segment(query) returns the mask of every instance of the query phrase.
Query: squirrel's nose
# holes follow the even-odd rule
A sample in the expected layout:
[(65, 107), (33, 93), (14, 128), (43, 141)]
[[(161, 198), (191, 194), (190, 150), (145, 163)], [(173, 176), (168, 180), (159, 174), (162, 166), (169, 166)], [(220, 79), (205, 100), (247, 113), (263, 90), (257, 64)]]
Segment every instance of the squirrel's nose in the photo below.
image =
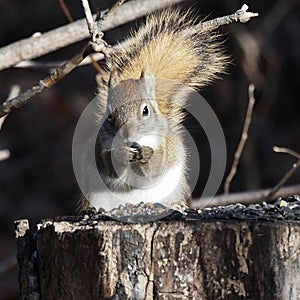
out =
[(118, 131), (120, 137), (124, 140), (129, 140), (131, 136), (132, 137), (136, 132), (136, 128), (133, 125), (129, 124), (125, 124), (127, 125), (122, 126), (119, 131), (119, 133)]

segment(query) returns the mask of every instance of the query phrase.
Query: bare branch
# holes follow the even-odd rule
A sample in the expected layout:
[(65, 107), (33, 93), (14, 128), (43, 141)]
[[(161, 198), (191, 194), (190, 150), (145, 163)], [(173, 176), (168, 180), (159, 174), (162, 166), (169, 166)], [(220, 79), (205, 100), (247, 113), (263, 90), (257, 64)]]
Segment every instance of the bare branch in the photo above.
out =
[(251, 18), (259, 16), (258, 15), (258, 13), (247, 12), (248, 8), (249, 8), (248, 5), (244, 4), (241, 8), (234, 13), (233, 14), (218, 18), (201, 23), (196, 27), (200, 28), (199, 27), (203, 30), (211, 30), (219, 27), (223, 25), (227, 25), (236, 22), (247, 23)]
[[(265, 195), (264, 201), (269, 201), (282, 187), (292, 176), (296, 171), (296, 170), (300, 168), (300, 162), (299, 153), (296, 152), (292, 150), (286, 148), (282, 148), (274, 147), (275, 148), (275, 152), (282, 152), (290, 154), (299, 158), (297, 162), (293, 164), (292, 168), (286, 173), (283, 177), (269, 192), (266, 196)], [(284, 151), (279, 151), (282, 150)]]
[[(98, 31), (93, 32), (101, 32), (102, 34), (96, 38), (96, 44), (92, 42), (90, 47), (94, 49), (89, 49), (89, 53), (85, 53), (85, 57), (92, 52), (92, 50), (101, 52), (103, 53), (98, 53), (97, 60), (103, 59), (105, 56), (109, 56), (110, 51), (116, 50), (131, 44), (132, 40), (130, 39), (126, 40), (112, 49), (108, 48), (106, 43), (102, 38), (103, 34), (101, 30), (105, 30), (105, 25), (107, 20), (112, 21), (118, 20), (112, 25), (118, 24), (122, 24), (118, 18), (121, 13), (125, 14), (121, 19), (123, 23), (127, 13), (131, 15), (127, 20), (135, 19), (156, 9), (161, 8), (168, 4), (180, 2), (184, 0), (160, 0), (146, 1), (140, 0), (142, 1), (134, 1), (134, 5), (129, 7), (130, 2), (126, 4), (120, 9), (114, 13), (114, 18), (105, 19), (105, 17), (102, 18), (97, 25)], [(22, 106), (29, 101), (33, 97), (39, 94), (50, 87), (69, 73), (77, 66), (75, 65), (82, 62), (84, 56), (80, 53), (74, 57), (68, 62), (56, 70), (51, 75), (40, 81), (40, 83), (15, 99), (4, 102), (0, 108), (0, 117), (11, 112), (13, 110)], [(124, 2), (124, 0), (120, 0), (106, 13), (106, 17), (110, 15), (116, 8)], [(1, 68), (1, 50), (0, 48), (0, 70)], [(100, 28), (99, 25), (102, 21), (103, 23)], [(94, 57), (89, 60), (93, 61)], [(123, 9), (126, 5), (126, 10)], [(97, 45), (98, 41), (100, 45)], [(77, 23), (75, 22), (71, 24)]]
[(1, 117), (0, 120), (0, 130), (1, 130), (5, 120), (7, 116), (6, 114), (5, 116)]
[[(36, 58), (69, 45), (89, 37), (89, 33), (85, 25), (85, 18), (72, 23), (50, 31), (43, 34), (37, 37), (31, 37), (11, 44), (0, 49), (0, 70), (8, 68), (22, 61)], [(113, 17), (110, 17), (104, 20), (101, 26), (101, 31), (106, 31), (136, 19), (156, 10), (164, 7), (173, 3), (178, 3), (184, 0), (153, 0), (149, 1), (141, 0), (127, 2), (119, 9), (114, 12)]]
[(64, 13), (67, 19), (70, 23), (74, 21), (74, 20), (64, 0), (58, 0), (62, 10), (63, 10)]
[(275, 146), (274, 145), (273, 150), (274, 152), (279, 153), (286, 153), (299, 159), (300, 159), (300, 153), (297, 152), (288, 148), (281, 147)]
[(0, 107), (0, 117), (1, 117), (24, 105), (28, 102), (35, 96), (39, 94), (53, 86), (57, 82), (68, 74), (77, 67), (80, 62), (88, 55), (93, 51), (90, 45), (86, 45), (81, 51), (81, 52), (75, 55), (68, 61), (58, 68), (52, 73), (48, 76), (39, 82), (39, 84), (34, 86), (15, 98), (9, 99), (2, 103)]
[[(59, 3), (66, 17), (69, 22), (73, 22), (74, 20), (72, 15), (68, 8), (69, 7), (65, 4), (64, 0), (59, 0)], [(98, 62), (96, 62), (93, 58), (91, 53), (89, 56), (91, 60), (91, 62), (93, 66), (96, 70), (99, 73), (103, 73), (103, 69)], [(56, 68), (63, 63), (56, 63), (56, 65), (52, 64), (53, 65), (52, 68)], [(30, 64), (31, 63), (35, 68), (34, 62), (30, 61), (26, 61)], [(42, 64), (41, 66), (43, 66)], [(22, 62), (21, 63), (22, 65)]]
[[(41, 62), (29, 60), (27, 60), (21, 62), (14, 66), (14, 67), (19, 68), (43, 68), (52, 69), (56, 68), (63, 63), (61, 62), (63, 61), (57, 61)], [(82, 61), (79, 65), (80, 66), (88, 65), (89, 64), (93, 63), (93, 61), (99, 61), (105, 58), (105, 55), (102, 53), (92, 53)], [(117, 44), (112, 47), (112, 51), (126, 48), (127, 45), (131, 45), (133, 40), (135, 40), (132, 38), (128, 38), (130, 39), (125, 40), (122, 42)]]
[[(238, 13), (240, 10), (238, 10), (238, 11), (231, 15), (219, 18), (201, 23), (192, 27), (191, 29), (186, 29), (186, 33), (190, 35), (190, 32), (194, 32), (196, 30), (213, 30), (213, 29), (223, 25), (229, 24), (236, 21), (226, 22), (224, 24), (223, 18), (226, 20), (232, 16)], [(91, 56), (93, 60), (98, 61), (104, 59), (104, 55), (101, 53), (95, 53), (90, 56), (84, 59), (80, 64), (80, 66), (83, 66), (92, 63), (92, 61)], [(129, 46), (133, 44), (134, 40), (134, 39), (131, 38), (124, 41), (112, 47), (116, 50), (126, 48), (126, 46)], [(208, 24), (212, 24), (215, 23), (217, 24), (214, 26)], [(24, 67), (21, 63), (20, 67)], [(240, 20), (236, 20), (237, 23)], [(25, 68), (28, 65), (24, 65)], [(252, 13), (246, 13), (249, 14), (254, 14)], [(123, 2), (122, 0), (118, 2)], [(204, 28), (199, 28), (199, 27), (203, 27)], [(19, 67), (19, 65), (15, 66)], [(222, 21), (217, 21), (220, 20)]]
[[(53, 86), (57, 82), (70, 73), (73, 69), (77, 67), (80, 62), (88, 55), (92, 53), (95, 49), (94, 43), (90, 43), (86, 46), (85, 46), (81, 52), (77, 54), (70, 60), (65, 63), (48, 76), (39, 82), (39, 84), (30, 89), (26, 91), (21, 95), (13, 99), (8, 100), (3, 103), (0, 107), (0, 117), (5, 115), (18, 108), (24, 105), (28, 102), (35, 96), (39, 94)], [(101, 43), (96, 50), (100, 51), (106, 55), (108, 54), (106, 43), (101, 38)], [(115, 4), (114, 7), (118, 7)], [(99, 39), (96, 41), (99, 42)]]
[[(115, 10), (125, 2), (125, 0), (119, 0), (106, 12), (102, 14), (97, 13), (96, 21), (95, 21), (93, 25), (93, 30), (89, 33), (91, 33), (91, 42), (95, 44), (94, 46), (95, 52), (104, 52), (100, 50), (107, 45), (105, 41), (102, 38), (104, 34), (102, 28), (103, 21), (108, 18), (111, 14), (113, 14)], [(93, 58), (91, 58), (93, 64), (94, 61)], [(81, 0), (84, 1), (89, 1), (87, 0)]]
[(121, 0), (117, 1), (113, 6), (112, 5), (108, 12), (107, 15), (109, 15), (113, 13), (117, 8), (123, 4), (126, 0)]
[[(90, 42), (95, 52), (99, 52), (104, 54), (107, 57), (109, 57), (112, 50), (111, 49), (103, 38), (104, 34), (102, 30), (102, 24), (104, 20), (116, 10), (116, 8), (120, 6), (126, 0), (120, 0), (113, 5), (108, 11), (109, 12), (105, 13), (101, 16), (101, 14), (97, 17), (95, 21), (94, 21), (92, 13), (89, 4), (88, 0), (81, 0), (83, 8), (85, 13), (87, 24), (91, 39)], [(91, 58), (91, 59), (93, 63), (93, 59)]]
[[(249, 204), (262, 203), (262, 199), (264, 199), (272, 189), (263, 189), (259, 190), (255, 190), (242, 192), (238, 192), (227, 194), (216, 195), (212, 200), (211, 197), (198, 199), (194, 199), (191, 203), (191, 208), (196, 208), (208, 206), (220, 206), (240, 203), (245, 205)], [(286, 197), (294, 195), (300, 195), (300, 184), (294, 185), (281, 188), (281, 190), (274, 194), (269, 198), (269, 201), (273, 201), (280, 197), (286, 198)]]
[(106, 56), (110, 53), (106, 43), (102, 38), (104, 34), (99, 30), (101, 30), (100, 25), (102, 24), (94, 22), (92, 18), (92, 14), (90, 10), (89, 5), (87, 0), (82, 0), (83, 8), (84, 8), (91, 36), (91, 40), (95, 34), (101, 32), (101, 38), (100, 36), (95, 40), (88, 43), (88, 45), (83, 48), (81, 52), (77, 54), (72, 58), (61, 66), (56, 69), (48, 76), (39, 82), (39, 84), (28, 90), (21, 95), (12, 99), (7, 99), (0, 107), (0, 117), (5, 115), (9, 113), (15, 109), (20, 107), (26, 104), (30, 99), (48, 89), (68, 74), (77, 67), (80, 62), (88, 55), (95, 51), (101, 51)]
[[(57, 67), (58, 63), (59, 62), (47, 62), (43, 63), (28, 61), (24, 61), (19, 63), (14, 67), (23, 68), (29, 67), (38, 68), (44, 68), (42, 67), (48, 68), (46, 67), (51, 68)], [(105, 56), (101, 53), (94, 53), (82, 61), (79, 66), (90, 64), (94, 61), (98, 61), (103, 60)], [(222, 23), (222, 22), (218, 25), (214, 26), (210, 26), (209, 23), (215, 21), (213, 20), (222, 19), (223, 17), (201, 23), (200, 24), (195, 26), (191, 29), (187, 29), (187, 31), (193, 30), (199, 30), (199, 26), (201, 26), (205, 28), (205, 30), (211, 30), (220, 26), (223, 25), (230, 24), (228, 23)], [(126, 45), (130, 45), (132, 43), (132, 39), (128, 39), (128, 40), (122, 42), (118, 44), (113, 46), (114, 49), (121, 49), (126, 47)], [(116, 6), (117, 7), (126, 0), (120, 0), (114, 5), (113, 5), (111, 9)], [(175, 2), (179, 2), (184, 0), (179, 0), (181, 1), (174, 1)], [(227, 16), (223, 18), (227, 18), (229, 16)], [(169, 1), (169, 2), (173, 2), (173, 1)], [(127, 5), (126, 3), (124, 6)], [(218, 21), (215, 22), (218, 23)]]
[[(48, 61), (46, 62), (30, 60), (24, 60), (26, 61), (22, 61), (14, 66), (12, 67), (17, 68), (23, 68), (42, 69), (48, 69), (50, 73), (52, 68), (53, 69), (54, 69), (60, 66), (63, 62), (64, 61)], [(89, 62), (90, 63), (91, 63), (90, 59)]]
[[(20, 86), (16, 85), (13, 85), (10, 90), (10, 92), (7, 98), (7, 100), (17, 97), (20, 92)], [(8, 159), (10, 156), (10, 151), (7, 149), (2, 149), (4, 150), (0, 150), (0, 161), (2, 161)], [(4, 116), (0, 118), (0, 130), (1, 132), (2, 127), (7, 116)]]
[(254, 94), (255, 86), (251, 83), (248, 88), (249, 100), (247, 111), (240, 141), (237, 149), (235, 153), (233, 162), (229, 173), (225, 181), (224, 188), (224, 194), (228, 194), (229, 192), (231, 182), (233, 179), (237, 171), (237, 167), (244, 148), (246, 142), (248, 138), (248, 134), (250, 125), (251, 123), (253, 111), (255, 103), (255, 99)]
[(93, 33), (95, 29), (95, 24), (91, 10), (89, 5), (88, 0), (81, 0), (82, 5), (84, 10), (87, 24), (90, 36), (93, 37)]
[(272, 188), (272, 189), (265, 198), (265, 200), (266, 202), (272, 199), (273, 195), (277, 193), (277, 192), (287, 181), (296, 171), (300, 166), (300, 158), (297, 163), (293, 164), (292, 168), (287, 172), (277, 185)]
[(104, 53), (105, 57), (109, 57), (112, 50), (111, 49), (106, 42), (102, 39), (104, 35), (104, 34), (101, 27), (102, 23), (104, 20), (104, 18), (101, 18), (101, 21), (95, 21), (93, 20), (93, 16), (89, 5), (88, 0), (81, 0), (82, 4), (85, 14), (88, 28), (90, 35), (90, 43), (94, 51), (95, 52), (99, 52)]
[[(10, 89), (10, 91), (8, 96), (6, 100), (6, 101), (14, 98), (18, 96), (20, 92), (20, 86), (18, 85), (13, 85)], [(0, 130), (1, 130), (5, 120), (7, 116), (6, 115), (0, 118)]]
[[(20, 94), (20, 91), (21, 89), (19, 85), (12, 85), (10, 89), (10, 90), (9, 94), (7, 98), (8, 100), (11, 99), (15, 98), (16, 97)], [(2, 123), (0, 126), (0, 130), (1, 128)]]

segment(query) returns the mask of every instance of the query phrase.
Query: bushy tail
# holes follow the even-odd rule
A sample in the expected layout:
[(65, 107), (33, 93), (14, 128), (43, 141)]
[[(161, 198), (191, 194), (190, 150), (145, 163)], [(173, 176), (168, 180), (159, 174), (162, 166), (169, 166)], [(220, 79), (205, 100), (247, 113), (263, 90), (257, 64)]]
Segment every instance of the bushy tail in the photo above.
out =
[(154, 13), (148, 16), (146, 23), (135, 32), (131, 33), (131, 37), (132, 43), (123, 50), (121, 55), (116, 55), (113, 60), (114, 67), (118, 70), (120, 80), (135, 78), (139, 78), (143, 68), (146, 67), (153, 73), (156, 78), (162, 78), (176, 81), (194, 88), (199, 88), (205, 86), (223, 72), (228, 64), (229, 59), (222, 49), (221, 43), (216, 32), (201, 29), (201, 26), (197, 26), (197, 21), (190, 11), (184, 13), (177, 9), (173, 8), (169, 8), (158, 13)]

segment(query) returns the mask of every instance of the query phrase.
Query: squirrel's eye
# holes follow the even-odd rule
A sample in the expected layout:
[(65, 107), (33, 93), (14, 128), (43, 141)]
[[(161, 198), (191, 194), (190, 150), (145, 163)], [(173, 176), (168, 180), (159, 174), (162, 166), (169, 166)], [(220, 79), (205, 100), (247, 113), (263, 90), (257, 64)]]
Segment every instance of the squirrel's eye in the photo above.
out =
[(146, 104), (143, 108), (142, 112), (142, 116), (145, 117), (149, 116), (149, 112), (150, 113), (147, 105)]
[(112, 114), (109, 114), (107, 117), (108, 122), (111, 122), (112, 120)]

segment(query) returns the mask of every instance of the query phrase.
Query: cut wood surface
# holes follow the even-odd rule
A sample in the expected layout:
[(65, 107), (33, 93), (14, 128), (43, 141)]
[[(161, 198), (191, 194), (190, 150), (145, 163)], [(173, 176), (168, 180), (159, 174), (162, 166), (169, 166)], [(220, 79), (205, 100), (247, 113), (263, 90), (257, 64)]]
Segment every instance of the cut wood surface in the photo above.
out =
[[(125, 224), (115, 221), (100, 221), (90, 216), (83, 217), (64, 217), (57, 221), (53, 220), (43, 221), (39, 224), (35, 242), (26, 236), (27, 243), (34, 243), (34, 247), (30, 247), (24, 243), (22, 233), (18, 235), (19, 253), (32, 252), (24, 256), (32, 258), (31, 265), (37, 263), (39, 282), (38, 292), (42, 299), (273, 299), (298, 299), (300, 291), (300, 221), (247, 221), (235, 220), (163, 221), (141, 224)], [(22, 299), (29, 299), (28, 292), (33, 292), (28, 286), (26, 279), (26, 269), (19, 254), (20, 272), (20, 283)]]

